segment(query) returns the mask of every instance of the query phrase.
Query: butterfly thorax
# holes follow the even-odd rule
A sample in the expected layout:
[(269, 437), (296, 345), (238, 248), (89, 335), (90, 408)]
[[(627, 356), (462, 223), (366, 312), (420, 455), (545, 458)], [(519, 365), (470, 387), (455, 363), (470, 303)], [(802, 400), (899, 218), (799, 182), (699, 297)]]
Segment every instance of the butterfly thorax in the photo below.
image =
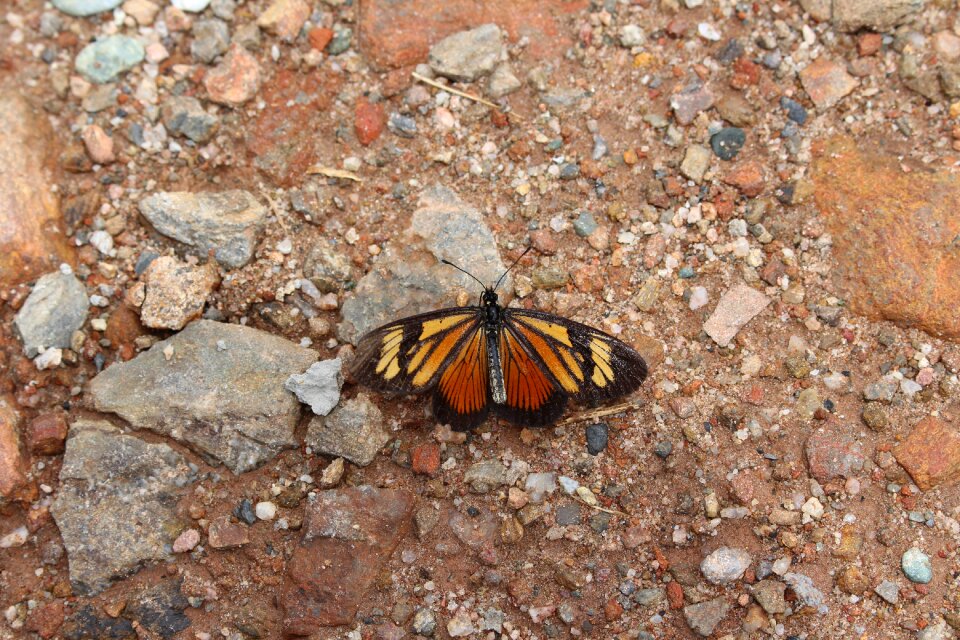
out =
[(503, 309), (498, 303), (498, 296), (492, 289), (486, 289), (481, 298), (481, 307), (483, 311), (483, 317), (485, 325), (489, 329), (496, 329), (502, 322)]

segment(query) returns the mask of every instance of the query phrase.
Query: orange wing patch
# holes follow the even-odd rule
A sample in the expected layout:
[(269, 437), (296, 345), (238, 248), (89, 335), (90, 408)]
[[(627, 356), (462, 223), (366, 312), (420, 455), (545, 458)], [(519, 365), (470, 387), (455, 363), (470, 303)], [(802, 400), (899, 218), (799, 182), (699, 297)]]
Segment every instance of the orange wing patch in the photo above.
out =
[(567, 348), (558, 343), (550, 344), (539, 334), (517, 323), (516, 328), (533, 348), (540, 359), (548, 368), (550, 372), (567, 393), (576, 393), (581, 387), (574, 378), (583, 379), (582, 371)]
[(423, 359), (422, 364), (414, 376), (412, 382), (415, 387), (422, 387), (432, 380), (437, 371), (457, 344), (467, 331), (476, 327), (473, 323), (463, 322), (458, 326), (454, 327), (443, 334), (438, 343), (426, 357), (419, 357), (419, 352), (413, 359)]
[(527, 411), (535, 411), (545, 403), (552, 393), (552, 384), (540, 368), (528, 355), (523, 347), (509, 331), (502, 331), (500, 339), (500, 357), (508, 406)]
[(440, 378), (439, 390), (450, 407), (460, 415), (472, 414), (480, 411), (486, 406), (488, 377), (487, 368), (487, 355), (485, 334), (483, 328), (478, 328), (471, 337), (467, 339), (454, 359), (445, 369)]

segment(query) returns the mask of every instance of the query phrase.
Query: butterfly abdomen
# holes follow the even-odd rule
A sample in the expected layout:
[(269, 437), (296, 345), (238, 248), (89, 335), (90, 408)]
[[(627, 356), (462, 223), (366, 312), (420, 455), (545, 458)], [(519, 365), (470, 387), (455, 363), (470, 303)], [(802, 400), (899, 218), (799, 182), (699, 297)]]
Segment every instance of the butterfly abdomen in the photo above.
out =
[(504, 382), (504, 378), (500, 360), (499, 344), (499, 328), (488, 328), (486, 332), (488, 363), (488, 371), (491, 394), (491, 398), (495, 404), (502, 405), (506, 403), (507, 397)]

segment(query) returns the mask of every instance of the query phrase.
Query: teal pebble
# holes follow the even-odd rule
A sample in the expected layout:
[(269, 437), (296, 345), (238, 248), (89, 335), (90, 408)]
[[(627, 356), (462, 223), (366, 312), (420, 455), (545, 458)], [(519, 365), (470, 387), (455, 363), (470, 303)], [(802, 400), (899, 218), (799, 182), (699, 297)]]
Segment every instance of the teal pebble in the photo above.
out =
[(575, 231), (578, 236), (586, 237), (593, 233), (598, 226), (592, 214), (589, 212), (584, 211), (580, 215), (574, 222), (573, 225)]
[(344, 53), (350, 48), (352, 40), (352, 30), (349, 28), (338, 28), (335, 28), (334, 36), (327, 48), (328, 53), (331, 55), (338, 55)]
[(75, 17), (85, 17), (112, 10), (120, 5), (123, 0), (53, 0), (52, 5), (62, 12)]
[(89, 80), (96, 83), (103, 84), (113, 81), (119, 74), (132, 68), (141, 62), (145, 56), (144, 46), (137, 40), (123, 35), (114, 35), (95, 42), (85, 47), (76, 58), (75, 64), (77, 71)]
[(679, 272), (679, 277), (685, 279), (689, 279), (694, 277), (695, 273), (692, 267), (686, 266), (681, 268)]
[(902, 569), (907, 578), (912, 582), (922, 584), (926, 584), (931, 582), (933, 576), (931, 563), (929, 557), (917, 548), (913, 547), (904, 552), (901, 562)]

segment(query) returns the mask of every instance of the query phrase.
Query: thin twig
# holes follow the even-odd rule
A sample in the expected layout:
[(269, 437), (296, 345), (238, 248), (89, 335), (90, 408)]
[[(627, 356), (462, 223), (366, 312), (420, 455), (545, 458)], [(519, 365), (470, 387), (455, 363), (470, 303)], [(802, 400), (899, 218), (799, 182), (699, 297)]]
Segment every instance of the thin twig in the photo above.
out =
[[(416, 72), (412, 72), (412, 76), (416, 79), (434, 87), (480, 103), (497, 110), (502, 111), (501, 107), (494, 103), (482, 98), (453, 88), (439, 83)], [(513, 112), (504, 112), (509, 116), (513, 117), (519, 121), (523, 121), (525, 119)]]
[(565, 426), (570, 424), (607, 416), (624, 412), (637, 406), (628, 402), (612, 406), (576, 414), (568, 418), (557, 423), (557, 426)]
[(596, 510), (611, 514), (618, 515), (628, 518), (631, 516), (624, 512), (612, 509), (608, 509), (597, 505), (592, 505), (581, 498), (578, 500), (584, 504), (584, 505)]

